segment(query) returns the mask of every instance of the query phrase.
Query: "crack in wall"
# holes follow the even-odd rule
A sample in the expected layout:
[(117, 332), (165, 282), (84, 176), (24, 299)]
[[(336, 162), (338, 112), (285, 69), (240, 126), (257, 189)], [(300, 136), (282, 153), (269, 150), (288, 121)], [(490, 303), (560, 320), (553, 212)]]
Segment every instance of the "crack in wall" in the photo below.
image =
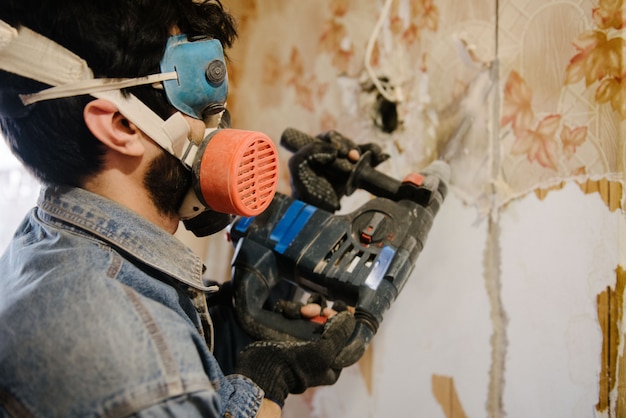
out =
[[(499, 141), (500, 135), (500, 118), (501, 98), (499, 89), (493, 89), (490, 118), (491, 122), (490, 149), (488, 155), (489, 179), (491, 179), (492, 197), (489, 219), (487, 241), (484, 256), (484, 279), (491, 310), (490, 315), (492, 324), (491, 349), (491, 366), (489, 372), (488, 395), (486, 408), (489, 418), (500, 418), (505, 416), (504, 403), (505, 374), (506, 356), (508, 348), (507, 328), (508, 320), (502, 300), (501, 252), (500, 241), (501, 236), (498, 213), (499, 209), (496, 203), (497, 195), (496, 184), (500, 171), (501, 158)], [(495, 86), (500, 86), (500, 51), (499, 44), (500, 26), (500, 8), (499, 0), (495, 0), (494, 44), (493, 81)]]
[(490, 218), (487, 241), (484, 257), (485, 283), (491, 310), (490, 315), (493, 329), (491, 339), (491, 367), (489, 373), (489, 380), (487, 406), (487, 410), (489, 418), (499, 418), (505, 416), (503, 401), (505, 364), (508, 345), (507, 330), (508, 318), (505, 311), (501, 296), (501, 274), (500, 263), (501, 259), (500, 242), (500, 228), (497, 219)]

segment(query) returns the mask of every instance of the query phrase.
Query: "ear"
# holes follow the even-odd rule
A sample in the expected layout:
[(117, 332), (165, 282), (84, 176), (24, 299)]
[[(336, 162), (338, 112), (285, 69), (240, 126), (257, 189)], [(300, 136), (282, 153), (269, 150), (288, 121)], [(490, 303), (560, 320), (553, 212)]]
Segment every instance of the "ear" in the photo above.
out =
[(87, 126), (94, 136), (109, 148), (126, 155), (133, 156), (141, 156), (145, 152), (145, 148), (141, 140), (141, 133), (139, 129), (120, 113), (116, 105), (107, 100), (101, 99), (95, 99), (87, 104), (84, 110), (84, 119)]

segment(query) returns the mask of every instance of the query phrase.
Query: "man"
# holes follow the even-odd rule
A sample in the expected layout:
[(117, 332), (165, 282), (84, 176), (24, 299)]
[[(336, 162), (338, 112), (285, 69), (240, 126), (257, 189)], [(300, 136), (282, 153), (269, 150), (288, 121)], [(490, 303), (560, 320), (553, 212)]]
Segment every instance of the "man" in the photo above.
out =
[[(346, 312), (330, 318), (319, 341), (300, 344), (277, 342), (252, 344), (241, 352), (235, 372), (225, 377), (210, 350), (212, 333), (205, 297), (202, 261), (172, 236), (179, 224), (181, 208), (194, 180), (185, 155), (205, 138), (205, 121), (223, 109), (224, 97), (217, 88), (204, 86), (216, 95), (187, 111), (188, 90), (178, 98), (166, 83), (180, 81), (189, 62), (174, 58), (175, 68), (165, 71), (165, 54), (180, 44), (198, 51), (231, 46), (236, 34), (232, 18), (217, 1), (171, 0), (4, 0), (0, 12), (0, 53), (15, 57), (0, 62), (0, 127), (13, 152), (44, 185), (37, 207), (27, 215), (0, 261), (0, 417), (137, 416), (279, 416), (287, 393), (299, 393), (311, 386), (335, 383), (340, 371), (331, 364), (353, 331), (355, 318)], [(79, 75), (67, 69), (76, 63)]]

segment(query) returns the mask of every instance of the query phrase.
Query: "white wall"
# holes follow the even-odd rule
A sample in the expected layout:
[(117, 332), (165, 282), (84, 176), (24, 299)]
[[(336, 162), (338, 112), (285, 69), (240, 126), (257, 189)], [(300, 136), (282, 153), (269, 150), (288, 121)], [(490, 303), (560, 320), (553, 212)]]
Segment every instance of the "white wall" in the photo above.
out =
[(22, 220), (27, 211), (35, 205), (39, 190), (39, 185), (21, 166), (19, 162), (10, 152), (5, 142), (4, 138), (0, 134), (0, 243), (0, 252), (4, 251), (17, 227)]

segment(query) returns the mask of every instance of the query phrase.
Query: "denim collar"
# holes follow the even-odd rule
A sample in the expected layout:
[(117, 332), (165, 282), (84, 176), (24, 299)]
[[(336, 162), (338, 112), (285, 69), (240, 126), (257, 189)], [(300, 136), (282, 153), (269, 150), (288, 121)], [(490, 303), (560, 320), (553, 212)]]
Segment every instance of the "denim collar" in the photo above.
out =
[(108, 199), (80, 188), (61, 186), (43, 186), (38, 201), (40, 219), (59, 225), (59, 221), (89, 233), (95, 236), (146, 264), (196, 289), (207, 291), (214, 289), (205, 287), (202, 279), (205, 268), (200, 258), (190, 249), (174, 236), (132, 211)]

